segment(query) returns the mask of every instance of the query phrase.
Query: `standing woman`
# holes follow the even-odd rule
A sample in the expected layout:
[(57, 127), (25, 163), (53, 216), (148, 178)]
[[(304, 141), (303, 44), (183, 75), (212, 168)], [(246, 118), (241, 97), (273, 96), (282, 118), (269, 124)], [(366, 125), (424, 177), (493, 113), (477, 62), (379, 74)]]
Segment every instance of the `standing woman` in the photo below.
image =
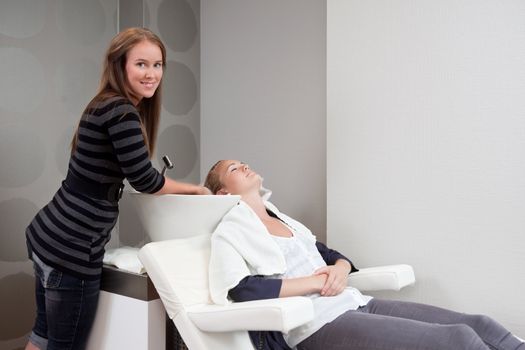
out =
[(166, 61), (165, 47), (155, 33), (143, 28), (131, 28), (117, 34), (111, 42), (105, 57), (100, 89), (85, 109), (73, 139), (67, 177), (50, 202), (39, 211), (26, 230), (29, 257), (33, 260), (35, 269), (37, 314), (35, 324), (26, 349), (52, 350), (65, 349), (81, 350), (85, 348), (97, 307), (104, 249), (118, 216), (118, 204), (122, 191), (124, 177), (137, 191), (158, 194), (176, 193), (197, 194), (208, 194), (208, 190), (200, 186), (178, 182), (163, 176), (152, 166), (150, 159), (154, 152), (161, 107), (161, 81)]

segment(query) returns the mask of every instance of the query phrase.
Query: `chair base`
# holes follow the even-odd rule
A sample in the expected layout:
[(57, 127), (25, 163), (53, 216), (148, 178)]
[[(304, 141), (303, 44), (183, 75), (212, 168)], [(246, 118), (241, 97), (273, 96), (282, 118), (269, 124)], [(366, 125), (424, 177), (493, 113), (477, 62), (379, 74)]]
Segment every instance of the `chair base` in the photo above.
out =
[(166, 350), (189, 350), (173, 322), (169, 317), (166, 317)]

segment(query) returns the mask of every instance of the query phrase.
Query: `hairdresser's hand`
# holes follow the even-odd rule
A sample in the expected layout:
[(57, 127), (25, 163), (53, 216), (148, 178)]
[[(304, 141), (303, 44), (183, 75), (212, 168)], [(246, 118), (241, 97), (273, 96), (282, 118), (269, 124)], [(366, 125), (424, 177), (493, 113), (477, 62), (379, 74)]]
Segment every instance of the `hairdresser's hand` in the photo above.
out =
[(202, 186), (198, 186), (197, 191), (196, 189), (196, 194), (199, 195), (212, 195), (211, 191), (206, 187)]
[(165, 176), (165, 181), (164, 185), (160, 190), (155, 193), (156, 195), (173, 194), (199, 195), (212, 195), (211, 191), (205, 187), (190, 183), (181, 182), (177, 181)]
[(340, 259), (333, 265), (323, 267), (315, 271), (314, 275), (327, 274), (326, 282), (320, 292), (321, 296), (334, 296), (339, 294), (346, 288), (349, 272), (351, 271), (351, 267), (347, 260)]

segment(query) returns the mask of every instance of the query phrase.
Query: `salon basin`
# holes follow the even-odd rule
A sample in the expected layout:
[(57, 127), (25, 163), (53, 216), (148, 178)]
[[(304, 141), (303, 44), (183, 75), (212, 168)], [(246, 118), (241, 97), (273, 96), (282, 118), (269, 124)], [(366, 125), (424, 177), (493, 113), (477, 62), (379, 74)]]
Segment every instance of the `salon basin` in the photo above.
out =
[(154, 195), (135, 192), (126, 193), (125, 198), (132, 206), (143, 229), (148, 235), (151, 241), (161, 241), (171, 239), (182, 238), (207, 233), (212, 233), (223, 216), (234, 206), (239, 202), (240, 196), (229, 195), (225, 196), (217, 195), (180, 195), (176, 194), (160, 195)]

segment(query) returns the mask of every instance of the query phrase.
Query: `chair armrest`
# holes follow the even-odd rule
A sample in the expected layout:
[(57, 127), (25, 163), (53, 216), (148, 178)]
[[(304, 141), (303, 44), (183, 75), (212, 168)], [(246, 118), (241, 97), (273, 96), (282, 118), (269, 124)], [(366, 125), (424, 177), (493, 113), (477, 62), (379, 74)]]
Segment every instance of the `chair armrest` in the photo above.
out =
[(348, 281), (348, 285), (356, 288), (361, 291), (393, 290), (398, 291), (404, 287), (415, 283), (415, 277), (413, 269), (410, 265), (401, 264), (403, 265), (392, 265), (366, 268), (360, 269), (360, 271), (350, 274)]
[(312, 320), (314, 316), (313, 305), (310, 299), (306, 297), (289, 297), (283, 298), (270, 299), (242, 302), (238, 302), (226, 305), (197, 305), (186, 308), (187, 315), (194, 324), (202, 331), (215, 332), (225, 332), (243, 330), (260, 330), (279, 331), (286, 333), (290, 330)]

